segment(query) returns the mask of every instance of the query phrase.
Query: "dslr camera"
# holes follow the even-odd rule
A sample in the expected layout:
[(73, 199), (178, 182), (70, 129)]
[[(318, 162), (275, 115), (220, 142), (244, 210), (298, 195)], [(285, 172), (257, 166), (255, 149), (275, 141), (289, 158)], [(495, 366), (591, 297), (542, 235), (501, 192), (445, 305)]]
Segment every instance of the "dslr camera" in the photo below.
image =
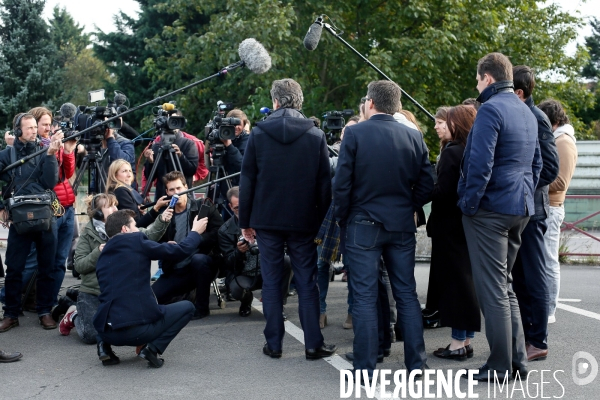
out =
[(257, 243), (252, 243), (254, 244), (249, 243), (244, 237), (245, 236), (240, 236), (238, 242), (243, 242), (244, 244), (248, 244), (249, 248), (249, 252), (251, 255), (255, 255), (255, 256), (259, 254), (259, 249)]

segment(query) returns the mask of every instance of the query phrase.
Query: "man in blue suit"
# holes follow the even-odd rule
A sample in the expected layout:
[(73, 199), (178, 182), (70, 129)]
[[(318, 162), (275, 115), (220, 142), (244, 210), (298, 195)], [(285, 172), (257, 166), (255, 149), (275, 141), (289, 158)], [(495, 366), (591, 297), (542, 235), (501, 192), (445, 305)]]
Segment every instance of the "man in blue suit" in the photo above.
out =
[(391, 81), (376, 81), (369, 84), (365, 106), (366, 121), (346, 128), (339, 155), (334, 185), (335, 217), (346, 231), (345, 259), (350, 266), (349, 283), (353, 290), (354, 370), (367, 370), (371, 379), (378, 354), (378, 328), (377, 307), (379, 266), (382, 255), (388, 272), (393, 294), (397, 305), (398, 317), (404, 338), (405, 364), (409, 371), (425, 368), (426, 359), (421, 311), (416, 291), (416, 283), (414, 278), (416, 231), (414, 212), (429, 201), (434, 185), (428, 151), (420, 132), (397, 123), (393, 115), (400, 107), (401, 88)]
[(137, 229), (132, 210), (120, 210), (110, 215), (107, 219), (105, 227), (109, 240), (105, 245), (101, 245), (101, 253), (96, 266), (96, 272), (101, 293), (99, 297), (100, 305), (93, 320), (94, 326), (98, 333), (98, 355), (105, 365), (116, 364), (120, 361), (109, 345), (126, 346), (143, 346), (138, 356), (147, 360), (150, 367), (158, 368), (163, 365), (163, 360), (159, 357), (178, 333), (191, 319), (196, 308), (190, 301), (182, 301), (167, 305), (159, 305), (150, 286), (151, 260), (167, 259), (178, 262), (195, 253), (202, 239), (201, 235), (206, 228), (208, 219), (194, 219), (191, 231), (181, 243), (177, 244), (153, 242)]
[(512, 64), (507, 57), (500, 53), (490, 53), (479, 60), (477, 67), (477, 88), (480, 94), (477, 100), (482, 103), (469, 136), (463, 157), (461, 175), (458, 188), (459, 200), (458, 205), (463, 213), (463, 222), (469, 250), (476, 293), (485, 319), (485, 329), (491, 355), (474, 379), (487, 380), (489, 371), (493, 377), (495, 371), (501, 380), (512, 373), (526, 374), (527, 360), (523, 330), (517, 299), (511, 287), (512, 280), (511, 273), (521, 242), (521, 235), (531, 215), (535, 213), (534, 194), (542, 166), (542, 162), (537, 133), (538, 129), (536, 119), (527, 106), (514, 93)]

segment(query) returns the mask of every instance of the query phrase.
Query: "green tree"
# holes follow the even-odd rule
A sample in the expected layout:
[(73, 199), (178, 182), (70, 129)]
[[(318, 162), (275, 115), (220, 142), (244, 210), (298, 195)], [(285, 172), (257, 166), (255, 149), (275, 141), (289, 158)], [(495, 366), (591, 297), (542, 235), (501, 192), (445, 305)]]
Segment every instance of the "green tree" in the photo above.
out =
[(11, 126), (13, 117), (17, 113), (25, 111), (32, 107), (51, 103), (51, 99), (57, 96), (60, 86), (60, 75), (56, 53), (56, 48), (52, 42), (49, 27), (42, 18), (44, 0), (2, 0), (0, 11), (0, 41), (2, 45), (0, 52), (0, 126)]
[(50, 21), (52, 40), (56, 48), (59, 52), (59, 60), (61, 67), (76, 58), (78, 54), (91, 44), (91, 34), (83, 32), (85, 28), (74, 21), (73, 17), (67, 12), (66, 8), (60, 8), (56, 5), (53, 10), (53, 15)]
[(590, 22), (592, 29), (592, 35), (591, 35), (585, 39), (585, 43), (589, 51), (590, 59), (588, 63), (584, 68), (582, 72), (582, 76), (597, 81), (600, 77), (600, 22), (597, 18), (593, 18)]

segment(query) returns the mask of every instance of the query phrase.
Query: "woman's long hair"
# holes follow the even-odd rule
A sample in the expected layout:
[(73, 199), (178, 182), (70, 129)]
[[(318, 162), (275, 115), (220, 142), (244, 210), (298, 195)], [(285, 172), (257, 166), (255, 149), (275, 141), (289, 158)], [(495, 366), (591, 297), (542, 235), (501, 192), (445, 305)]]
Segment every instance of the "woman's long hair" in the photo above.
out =
[(472, 127), (476, 116), (476, 111), (473, 107), (462, 105), (451, 107), (448, 112), (446, 122), (452, 138), (452, 141), (459, 143), (466, 147), (467, 137)]
[(131, 168), (131, 164), (127, 161), (123, 159), (117, 159), (110, 164), (107, 176), (106, 193), (110, 193), (114, 192), (117, 188), (121, 187), (125, 187), (129, 188), (129, 186), (123, 182), (117, 179), (116, 175), (120, 168), (126, 164)]

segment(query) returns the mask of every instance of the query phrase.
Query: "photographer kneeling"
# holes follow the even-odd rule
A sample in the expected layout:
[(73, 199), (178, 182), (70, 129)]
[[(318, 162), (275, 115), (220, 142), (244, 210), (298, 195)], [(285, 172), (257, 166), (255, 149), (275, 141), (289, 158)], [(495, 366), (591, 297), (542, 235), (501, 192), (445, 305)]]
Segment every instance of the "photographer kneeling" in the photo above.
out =
[[(252, 291), (262, 288), (262, 277), (260, 271), (259, 250), (257, 245), (248, 243), (241, 234), (241, 230), (238, 225), (239, 193), (239, 187), (235, 186), (228, 190), (227, 195), (229, 205), (235, 216), (227, 220), (219, 230), (219, 245), (225, 260), (225, 266), (228, 272), (225, 283), (232, 298), (241, 301), (239, 316), (246, 317), (251, 314), (251, 306), (253, 298)], [(284, 275), (282, 293), (288, 294), (292, 272), (289, 257), (285, 255), (284, 262)]]
[(157, 303), (149, 281), (152, 260), (167, 259), (178, 262), (192, 255), (203, 240), (201, 234), (206, 230), (208, 218), (194, 219), (191, 231), (179, 244), (153, 242), (137, 229), (134, 217), (135, 213), (130, 210), (119, 210), (107, 217), (105, 228), (109, 239), (102, 251), (96, 267), (96, 273), (101, 293), (99, 297), (100, 304), (93, 323), (99, 335), (98, 354), (102, 361), (118, 359), (111, 349), (111, 345), (124, 346), (143, 346), (138, 357), (147, 360), (150, 367), (160, 368), (164, 361), (157, 356), (163, 353), (172, 340), (191, 319), (194, 313), (195, 306), (188, 301), (182, 301), (164, 306)]

